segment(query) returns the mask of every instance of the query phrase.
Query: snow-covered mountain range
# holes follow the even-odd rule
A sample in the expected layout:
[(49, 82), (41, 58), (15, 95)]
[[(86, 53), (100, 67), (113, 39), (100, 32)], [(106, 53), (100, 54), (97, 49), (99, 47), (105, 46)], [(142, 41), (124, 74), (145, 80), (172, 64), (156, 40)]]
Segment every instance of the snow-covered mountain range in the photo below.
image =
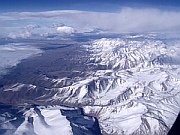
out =
[[(130, 37), (126, 38), (104, 38), (92, 41), (90, 44), (82, 45), (81, 46), (88, 54), (88, 58), (85, 64), (96, 68), (86, 73), (86, 75), (82, 77), (77, 76), (73, 78), (68, 77), (64, 78), (52, 78), (45, 75), (40, 77), (49, 84), (51, 84), (51, 88), (42, 88), (33, 84), (29, 84), (17, 83), (5, 86), (1, 89), (0, 93), (2, 96), (0, 102), (4, 102), (21, 104), (26, 103), (33, 103), (42, 105), (46, 104), (51, 105), (63, 105), (82, 108), (86, 116), (92, 116), (97, 118), (103, 135), (166, 135), (173, 124), (180, 110), (180, 65), (179, 61), (180, 47), (177, 45), (170, 45), (162, 40), (154, 38), (141, 38)], [(50, 113), (49, 110), (42, 109), (40, 113), (50, 116), (57, 112), (53, 111), (55, 113)], [(34, 113), (34, 130), (39, 129), (35, 127), (38, 123), (38, 119)], [(16, 132), (20, 132), (22, 128), (23, 124), (21, 126)]]

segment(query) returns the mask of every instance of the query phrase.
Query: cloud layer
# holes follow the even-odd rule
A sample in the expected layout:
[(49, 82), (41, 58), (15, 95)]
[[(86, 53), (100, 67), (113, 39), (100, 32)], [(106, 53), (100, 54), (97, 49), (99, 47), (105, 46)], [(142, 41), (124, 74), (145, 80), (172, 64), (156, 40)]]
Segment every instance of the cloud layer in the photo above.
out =
[[(39, 26), (37, 27), (33, 27), (32, 32), (36, 29), (35, 33), (39, 33), (43, 34), (43, 32), (56, 33), (74, 33), (74, 28), (78, 32), (82, 32), (95, 29), (100, 29), (112, 32), (122, 33), (127, 32), (180, 32), (180, 11), (172, 11), (156, 9), (148, 9), (126, 8), (122, 8), (120, 11), (112, 13), (108, 12), (95, 12), (81, 11), (67, 10), (57, 11), (35, 12), (23, 12), (1, 13), (0, 16), (0, 21), (1, 19), (0, 28), (4, 31), (11, 32), (12, 28), (17, 28), (26, 27), (25, 24), (28, 26)], [(67, 26), (63, 26), (54, 28), (52, 26), (55, 24), (64, 24)], [(15, 24), (15, 23), (23, 26), (12, 26)], [(30, 24), (27, 22), (31, 22)]]

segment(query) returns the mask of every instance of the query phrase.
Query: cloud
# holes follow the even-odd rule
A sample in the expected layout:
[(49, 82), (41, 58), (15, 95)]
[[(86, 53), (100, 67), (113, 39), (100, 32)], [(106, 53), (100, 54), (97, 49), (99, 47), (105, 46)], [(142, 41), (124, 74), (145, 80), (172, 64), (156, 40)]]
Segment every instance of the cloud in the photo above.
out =
[(17, 65), (22, 59), (25, 59), (33, 55), (35, 55), (43, 52), (39, 49), (31, 46), (27, 46), (29, 45), (18, 43), (20, 44), (10, 43), (12, 44), (2, 45), (0, 47), (0, 62), (1, 60), (0, 67), (0, 77), (6, 73), (7, 73), (8, 68), (10, 68)]
[(12, 32), (8, 34), (8, 37), (13, 39), (20, 38), (26, 38), (31, 37), (32, 33), (28, 31), (24, 31), (26, 32), (21, 32), (15, 33), (17, 32)]
[(40, 25), (34, 24), (30, 24), (25, 27), (25, 28), (29, 30), (29, 31), (32, 30), (40, 28)]
[(58, 27), (57, 28), (57, 32), (63, 34), (71, 34), (75, 33), (75, 32), (74, 28), (67, 26), (60, 26)]
[[(0, 19), (2, 23), (2, 27), (6, 27), (7, 25), (11, 25), (11, 20), (13, 25), (14, 21), (23, 23), (22, 22), (25, 20), (32, 22), (38, 25), (45, 25), (41, 28), (50, 27), (52, 28), (48, 30), (48, 32), (68, 33), (70, 34), (75, 32), (74, 29), (78, 32), (82, 32), (96, 28), (110, 32), (124, 33), (127, 32), (180, 32), (180, 11), (170, 10), (172, 11), (158, 9), (140, 8), (142, 9), (132, 8), (123, 8), (117, 12), (109, 13), (111, 12), (97, 12), (85, 11), (67, 10), (57, 11), (35, 12), (23, 12), (1, 13), (0, 15)], [(53, 28), (53, 24), (57, 24), (57, 28)], [(71, 25), (73, 27), (67, 27)], [(65, 26), (63, 25), (60, 24), (65, 24)]]

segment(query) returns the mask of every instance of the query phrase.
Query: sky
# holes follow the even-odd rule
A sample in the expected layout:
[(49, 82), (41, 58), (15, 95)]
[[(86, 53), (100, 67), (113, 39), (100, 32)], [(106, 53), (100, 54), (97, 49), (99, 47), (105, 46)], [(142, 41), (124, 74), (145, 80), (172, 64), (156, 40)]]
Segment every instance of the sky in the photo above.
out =
[(8, 12), (27, 11), (40, 11), (59, 10), (76, 10), (95, 11), (103, 11), (110, 12), (117, 11), (121, 8), (125, 6), (132, 7), (141, 7), (139, 8), (145, 7), (164, 8), (170, 8), (172, 9), (177, 8), (177, 10), (180, 6), (180, 1), (178, 0), (1, 0), (0, 3), (0, 12)]
[(0, 0), (0, 27), (1, 31), (0, 36), (7, 36), (11, 38), (27, 38), (36, 35), (44, 36), (51, 35), (70, 35), (78, 33), (97, 32), (101, 31), (102, 32), (123, 33), (130, 32), (134, 33), (143, 32), (180, 32), (180, 0)]

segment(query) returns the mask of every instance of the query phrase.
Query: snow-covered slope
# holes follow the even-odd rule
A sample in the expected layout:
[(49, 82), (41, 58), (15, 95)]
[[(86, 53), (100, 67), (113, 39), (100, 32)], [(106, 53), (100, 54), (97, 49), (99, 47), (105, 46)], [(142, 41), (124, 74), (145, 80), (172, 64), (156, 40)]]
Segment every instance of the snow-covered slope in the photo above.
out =
[(90, 45), (85, 47), (92, 52), (89, 64), (105, 65), (108, 68), (104, 70), (97, 70), (95, 73), (84, 80), (79, 81), (68, 87), (59, 88), (60, 93), (54, 96), (54, 99), (62, 99), (63, 102), (78, 103), (85, 105), (84, 110), (87, 114), (97, 116), (102, 130), (105, 134), (123, 134), (127, 135), (134, 134), (142, 134), (146, 135), (161, 134), (161, 135), (166, 134), (175, 120), (180, 110), (180, 74), (179, 65), (175, 65), (173, 58), (177, 50), (172, 47), (166, 46), (162, 41), (150, 40), (145, 40), (141, 41), (120, 39), (102, 39), (95, 41)]
[[(86, 76), (82, 77), (78, 77), (71, 80), (71, 78), (62, 78), (56, 79), (45, 76), (47, 75), (41, 76), (46, 82), (51, 83), (52, 87), (43, 89), (31, 84), (23, 84), (19, 83), (7, 86), (0, 93), (4, 98), (7, 94), (9, 97), (21, 97), (21, 100), (15, 102), (21, 102), (57, 104), (61, 104), (73, 106), (82, 107), (87, 115), (89, 115), (97, 117), (103, 134), (114, 135), (164, 135), (168, 132), (175, 120), (179, 112), (180, 108), (180, 67), (178, 62), (180, 49), (178, 45), (166, 45), (163, 41), (149, 38), (123, 38), (109, 39), (103, 38), (92, 42), (91, 44), (82, 46), (90, 54), (86, 64), (90, 66), (92, 65), (96, 68), (88, 72)], [(0, 99), (4, 101), (8, 99)], [(14, 101), (12, 98), (10, 102)]]
[[(23, 123), (18, 127), (15, 133), (15, 134), (19, 135), (30, 132), (32, 132), (32, 128), (31, 126), (33, 126), (34, 133), (38, 135), (48, 135), (52, 134), (56, 135), (58, 133), (63, 133), (67, 135), (74, 135), (72, 134), (72, 130), (70, 124), (70, 123), (66, 118), (66, 117), (61, 115), (61, 113), (59, 109), (49, 108), (36, 109), (32, 108), (26, 112), (25, 113), (25, 119)], [(33, 122), (32, 125), (30, 125), (29, 120), (31, 118), (33, 118)], [(28, 132), (26, 131), (28, 130)]]
[(178, 115), (180, 108), (180, 74), (179, 65), (175, 64), (174, 60), (180, 49), (173, 46), (168, 46), (161, 41), (152, 40), (134, 41), (132, 40), (128, 41), (120, 39), (102, 39), (94, 42), (89, 48), (93, 52), (92, 55), (94, 59), (98, 64), (105, 65), (112, 70), (108, 72), (97, 71), (95, 74), (97, 78), (94, 79), (94, 89), (97, 91), (93, 106), (88, 106), (84, 107), (85, 113), (96, 115), (99, 119), (102, 130), (105, 134), (114, 134), (137, 135), (141, 134), (148, 135), (153, 135), (157, 134), (162, 135), (167, 133)]

